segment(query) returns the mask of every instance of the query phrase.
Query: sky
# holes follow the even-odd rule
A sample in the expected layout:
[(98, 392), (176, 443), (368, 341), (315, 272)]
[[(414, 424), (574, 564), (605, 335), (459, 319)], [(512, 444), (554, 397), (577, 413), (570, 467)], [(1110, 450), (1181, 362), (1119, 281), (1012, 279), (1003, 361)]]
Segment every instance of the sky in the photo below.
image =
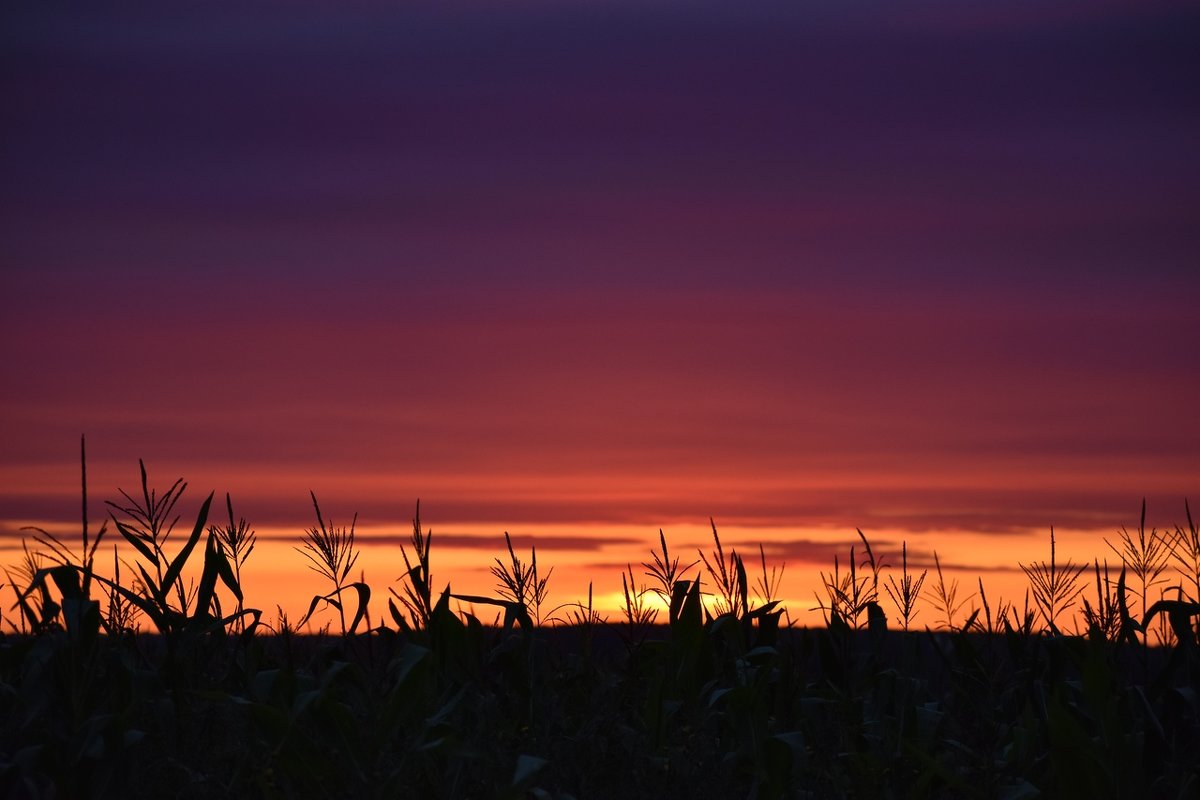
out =
[(920, 565), (937, 549), (965, 576), (992, 572), (1016, 593), (1017, 562), (1042, 556), (1050, 526), (1072, 537), (1073, 558), (1089, 562), (1147, 500), (1148, 524), (1173, 528), (1200, 496), (1200, 415), (1196, 414), (1200, 227), (1200, 11), (1186, 2), (639, 3), (8, 4), (0, 14), (0, 364), (0, 557), (18, 553), (24, 525), (74, 532), (79, 514), (79, 435), (87, 434), (92, 523), (138, 481), (138, 458), (161, 488), (186, 478), (185, 518), (209, 492), (228, 493), (265, 542), (255, 561), (263, 606), (302, 604), (303, 561), (291, 548), (314, 520), (310, 489), (339, 524), (358, 518), (369, 577), (392, 582), (416, 502), (445, 552), (444, 580), (481, 591), (506, 530), (558, 567), (560, 603), (581, 596), (589, 579), (619, 592), (618, 567), (647, 560), (661, 527), (685, 554), (719, 527), (725, 540), (788, 562), (789, 591), (810, 599), (817, 574), (863, 530), (893, 555), (904, 540)]

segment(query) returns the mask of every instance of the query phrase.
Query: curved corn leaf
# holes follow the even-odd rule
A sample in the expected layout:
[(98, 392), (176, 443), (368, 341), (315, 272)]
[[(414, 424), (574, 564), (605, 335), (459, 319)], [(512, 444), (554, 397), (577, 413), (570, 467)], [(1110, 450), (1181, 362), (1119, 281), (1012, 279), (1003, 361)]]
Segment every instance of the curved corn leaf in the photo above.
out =
[(370, 587), (364, 582), (355, 582), (342, 588), (339, 593), (349, 588), (355, 589), (358, 595), (358, 605), (350, 627), (348, 633), (353, 634), (366, 614), (371, 592)]
[(194, 612), (194, 618), (204, 618), (208, 616), (209, 609), (213, 602), (217, 577), (217, 571), (212, 552), (220, 550), (214, 537), (210, 532), (209, 538), (206, 544), (205, 560), (196, 596), (196, 604)]
[(210, 505), (215, 494), (211, 492), (202, 505), (193, 530), (185, 544), (172, 562), (163, 578), (163, 582), (160, 590), (164, 598), (179, 577), (186, 562), (198, 541), (206, 523)]
[(152, 563), (157, 563), (158, 559), (152, 548), (132, 529), (124, 523), (118, 520), (114, 520), (121, 535), (142, 554), (142, 556)]

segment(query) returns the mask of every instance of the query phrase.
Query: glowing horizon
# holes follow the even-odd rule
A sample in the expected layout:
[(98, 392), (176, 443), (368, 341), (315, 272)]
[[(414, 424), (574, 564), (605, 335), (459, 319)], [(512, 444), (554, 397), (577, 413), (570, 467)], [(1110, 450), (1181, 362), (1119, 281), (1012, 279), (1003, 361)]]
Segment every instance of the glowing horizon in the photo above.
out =
[[(440, 526), (428, 516), (428, 502), (422, 513), (422, 531), (433, 531), (431, 563), (436, 592), (499, 597), (497, 578), (490, 572), (496, 558), (507, 561), (504, 534), (509, 533), (517, 555), (528, 564), (532, 548), (538, 548), (541, 573), (553, 572), (544, 613), (557, 624), (587, 600), (590, 583), (595, 609), (617, 625), (622, 617), (621, 576), (631, 570), (639, 589), (654, 585), (645, 568), (658, 544), (658, 531), (634, 524), (525, 521), (516, 525), (461, 521)], [(1050, 530), (979, 531), (892, 529), (864, 530), (881, 567), (880, 602), (893, 626), (901, 625), (897, 610), (884, 590), (889, 578), (900, 580), (902, 542), (906, 547), (910, 574), (930, 573), (914, 625), (937, 628), (939, 620), (932, 595), (935, 550), (948, 584), (956, 582), (963, 610), (955, 616), (958, 625), (983, 604), (977, 588), (981, 582), (993, 613), (1006, 601), (1022, 610), (1030, 584), (1020, 567), (1047, 559)], [(836, 560), (845, 572), (853, 546), (860, 570), (864, 554), (857, 530), (831, 525), (780, 527), (762, 523), (676, 522), (661, 527), (673, 555), (686, 565), (699, 559), (699, 550), (713, 558), (712, 524), (717, 526), (726, 555), (737, 551), (745, 561), (753, 594), (765, 557), (767, 573), (782, 569), (778, 595), (794, 624), (811, 627), (822, 624), (823, 575), (832, 574)], [(293, 622), (302, 616), (314, 597), (329, 589), (300, 553), (306, 529), (316, 523), (311, 504), (306, 525), (247, 523), (257, 536), (256, 548), (242, 571), (246, 606), (262, 610), (264, 623), (278, 624), (280, 609)], [(326, 521), (345, 528), (354, 519), (359, 558), (351, 577), (372, 586), (371, 619), (387, 625), (389, 589), (402, 592), (403, 547), (412, 559), (411, 520), (370, 520), (326, 498), (322, 511)], [(1119, 559), (1109, 545), (1119, 546), (1118, 528), (1053, 526), (1060, 568), (1070, 562), (1087, 566), (1082, 579), (1088, 597), (1093, 581), (1092, 560), (1119, 570)], [(111, 525), (112, 512), (92, 490), (89, 500), (89, 526), (93, 537), (106, 524), (108, 538), (98, 562), (98, 573), (112, 577), (108, 546), (117, 545), (127, 582), (137, 556)], [(38, 526), (76, 547), (81, 522), (61, 520), (0, 520), (7, 528)], [(173, 556), (190, 529), (201, 497), (185, 495), (177, 509), (181, 519), (166, 550)], [(1166, 524), (1170, 512), (1148, 509), (1146, 526), (1170, 535), (1183, 523)], [(0, 560), (11, 566), (19, 546), (14, 538), (0, 539)], [(215, 496), (206, 525), (222, 526), (227, 514), (219, 496)], [(305, 628), (312, 631), (333, 621), (332, 610), (323, 606)], [(496, 610), (456, 601), (454, 605), (490, 621)], [(712, 579), (698, 562), (686, 571), (686, 577), (699, 576), (707, 593)], [(1079, 602), (1060, 622), (1063, 626), (1081, 625)], [(1137, 514), (1132, 514), (1122, 528), (1137, 529)], [(152, 472), (150, 485), (161, 493), (170, 483), (155, 484)]]

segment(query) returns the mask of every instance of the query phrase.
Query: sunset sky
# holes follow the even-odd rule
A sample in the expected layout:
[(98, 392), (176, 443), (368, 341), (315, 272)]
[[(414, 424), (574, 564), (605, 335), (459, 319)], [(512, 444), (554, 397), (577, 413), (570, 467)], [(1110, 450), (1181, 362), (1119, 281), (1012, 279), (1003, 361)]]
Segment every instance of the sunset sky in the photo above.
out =
[(246, 569), (260, 605), (293, 607), (322, 587), (290, 546), (313, 521), (310, 488), (339, 525), (358, 513), (367, 576), (380, 592), (399, 575), (396, 536), (406, 536), (416, 500), (435, 535), (434, 576), (478, 592), (492, 586), (485, 570), (509, 531), (556, 570), (558, 602), (619, 590), (617, 567), (646, 560), (661, 527), (686, 557), (714, 518), (726, 541), (788, 562), (787, 591), (810, 601), (817, 574), (864, 531), (892, 553), (903, 538), (922, 565), (936, 548), (974, 584), (975, 573), (1015, 580), (1017, 561), (1043, 556), (1050, 525), (1073, 537), (1069, 556), (1089, 562), (1148, 499), (1148, 523), (1172, 528), (1200, 505), (1200, 9), (1185, 2), (616, 2), (123, 4), (111, 9), (22, 4), (0, 11), (0, 360), (0, 560), (11, 560), (26, 525), (76, 530), (79, 435), (87, 434), (92, 521), (104, 518), (103, 502), (137, 486), (139, 457), (162, 489), (185, 477), (185, 520), (209, 491), (228, 493), (265, 542)]

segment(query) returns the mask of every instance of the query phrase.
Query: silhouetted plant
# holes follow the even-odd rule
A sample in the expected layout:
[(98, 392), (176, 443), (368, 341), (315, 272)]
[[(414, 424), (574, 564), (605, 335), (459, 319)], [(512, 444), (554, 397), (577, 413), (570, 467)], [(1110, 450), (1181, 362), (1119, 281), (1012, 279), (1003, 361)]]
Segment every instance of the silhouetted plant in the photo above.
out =
[(748, 613), (748, 596), (747, 578), (743, 561), (734, 549), (726, 559), (715, 523), (710, 517), (714, 541), (714, 548), (711, 561), (702, 551), (698, 550), (701, 559), (716, 588), (714, 611), (716, 616), (727, 614), (743, 617)]
[(1193, 520), (1187, 500), (1185, 500), (1185, 510), (1188, 525), (1187, 529), (1177, 526), (1171, 550), (1180, 571), (1191, 585), (1186, 592), (1193, 602), (1200, 602), (1200, 531)]
[(401, 579), (404, 583), (402, 596), (393, 588), (389, 589), (390, 593), (403, 604), (408, 616), (407, 623), (390, 598), (389, 605), (393, 618), (401, 628), (410, 626), (416, 629), (427, 629), (433, 611), (432, 590), (430, 567), (430, 551), (432, 536), (432, 528), (423, 533), (420, 521), (420, 507), (418, 499), (410, 542), (415, 553), (411, 562), (405, 546), (401, 544), (401, 552), (405, 565), (405, 572)]
[(174, 634), (197, 625), (206, 626), (215, 621), (223, 625), (246, 614), (260, 615), (257, 610), (242, 612), (221, 620), (215, 591), (218, 580), (225, 584), (240, 601), (242, 596), (229, 564), (215, 534), (209, 532), (199, 586), (190, 581), (185, 588), (183, 570), (204, 532), (213, 495), (209, 495), (202, 504), (191, 532), (173, 557), (166, 554), (165, 546), (179, 518), (173, 515), (175, 506), (187, 486), (180, 477), (162, 496), (149, 487), (144, 462), (139, 459), (142, 499), (137, 501), (124, 490), (120, 490), (128, 505), (124, 506), (109, 502), (110, 515), (123, 538), (132, 545), (142, 559), (142, 563), (136, 563), (135, 590), (128, 589), (117, 582), (98, 576), (92, 576), (126, 599), (151, 620), (159, 631), (168, 635), (168, 648), (173, 647)]
[(277, 604), (275, 626), (269, 629), (276, 635), (283, 636), (291, 636), (299, 633), (298, 626), (291, 622), (289, 616), (282, 606)]
[(861, 529), (855, 529), (864, 547), (865, 556), (859, 567), (866, 567), (870, 569), (871, 587), (872, 600), (878, 600), (879, 575), (888, 565), (876, 559), (869, 541)]
[(663, 602), (669, 610), (675, 593), (675, 586), (682, 578), (683, 574), (701, 562), (697, 560), (680, 568), (679, 558), (672, 559), (669, 555), (664, 533), (660, 527), (660, 544), (661, 552), (652, 551), (653, 563), (644, 562), (643, 566), (647, 569), (646, 575), (658, 583), (650, 588)]
[[(985, 633), (992, 634), (999, 632), (1001, 624), (1008, 616), (1010, 604), (1000, 597), (995, 615), (987, 598), (986, 591), (981, 579), (977, 579), (979, 590), (978, 594), (980, 599), (984, 618), (979, 619), (978, 609), (971, 615), (976, 628)], [(964, 629), (971, 627), (965, 623)]]
[(26, 542), (22, 540), (22, 558), (14, 568), (5, 567), (4, 570), (16, 598), (12, 608), (19, 611), (18, 617), (19, 625), (13, 625), (14, 629), (24, 633), (30, 632), (35, 634), (51, 629), (57, 625), (57, 618), (61, 607), (52, 597), (44, 581), (38, 583), (37, 577), (44, 572), (45, 555), (41, 552), (29, 549)]
[(107, 523), (103, 523), (96, 537), (89, 542), (87, 535), (83, 536), (83, 546), (78, 554), (68, 545), (54, 534), (39, 527), (28, 527), (21, 529), (32, 531), (32, 539), (44, 548), (38, 551), (48, 562), (77, 568), (85, 587), (89, 584), (94, 574), (94, 559), (95, 553), (107, 530)]
[(622, 612), (627, 628), (627, 635), (630, 642), (636, 641), (645, 630), (656, 621), (658, 610), (648, 606), (645, 599), (646, 595), (654, 591), (644, 585), (636, 587), (631, 565), (627, 565), (627, 571), (622, 573), (622, 591), (623, 599)]
[(565, 606), (566, 611), (565, 624), (575, 627), (581, 633), (584, 650), (584, 660), (589, 664), (593, 664), (593, 657), (592, 644), (596, 629), (607, 623), (607, 618), (599, 613), (593, 606), (593, 584), (589, 580), (587, 603), (572, 603)]
[(1024, 637), (1032, 636), (1036, 620), (1036, 609), (1030, 607), (1030, 593), (1027, 587), (1024, 596), (1023, 608), (1019, 613), (1014, 603), (1008, 607), (1009, 616), (1003, 619), (1006, 633), (1013, 634)]
[(772, 564), (769, 575), (763, 546), (760, 542), (759, 546), (760, 554), (761, 574), (756, 578), (755, 589), (757, 596), (763, 605), (769, 604), (778, 600), (784, 572), (786, 568), (786, 561), (778, 566)]
[(570, 625), (591, 628), (605, 623), (607, 619), (596, 610), (593, 603), (593, 582), (589, 581), (588, 598), (586, 605), (582, 603), (573, 603), (563, 606), (568, 609), (565, 622)]
[[(143, 460), (139, 459), (140, 480), (142, 492), (142, 500), (136, 500), (123, 489), (117, 489), (128, 504), (123, 506), (106, 500), (112, 518), (119, 532), (142, 556), (154, 570), (153, 580), (143, 576), (143, 581), (148, 591), (161, 586), (168, 592), (174, 591), (178, 609), (182, 612), (188, 608), (189, 593), (182, 580), (165, 581), (172, 561), (163, 550), (179, 519), (178, 515), (173, 515), (175, 505), (185, 492), (187, 485), (182, 478), (177, 479), (165, 493), (159, 496), (156, 489), (149, 488), (147, 472)], [(125, 520), (118, 518), (117, 513), (126, 516)]]
[[(220, 581), (241, 601), (243, 595), (214, 532), (209, 533), (198, 586), (193, 580), (185, 590), (182, 572), (203, 534), (213, 494), (202, 503), (194, 527), (173, 557), (168, 556), (164, 547), (178, 519), (172, 512), (186, 485), (179, 478), (163, 496), (150, 488), (144, 462), (139, 460), (143, 499), (137, 500), (122, 490), (127, 506), (109, 503), (111, 516), (122, 536), (134, 547), (140, 559), (132, 588), (121, 585), (118, 561), (112, 580), (95, 573), (93, 566), (95, 549), (104, 531), (103, 525), (97, 539), (87, 546), (86, 472), (84, 468), (84, 557), (78, 558), (52, 536), (37, 539), (50, 548), (59, 566), (41, 570), (33, 582), (44, 590), (46, 577), (51, 577), (63, 596), (63, 622), (69, 634), (79, 633), (92, 639), (102, 625), (116, 632), (127, 626), (134, 612), (122, 606), (125, 602), (147, 617), (166, 638), (167, 661), (173, 665), (180, 633), (215, 631), (248, 614), (258, 619), (261, 613), (253, 608), (221, 619), (216, 589)], [(89, 598), (88, 589), (93, 579), (108, 588), (110, 610), (106, 619), (101, 616), (98, 603)]]
[[(1181, 595), (1194, 602), (1200, 603), (1200, 532), (1192, 518), (1188, 502), (1185, 498), (1185, 512), (1188, 524), (1187, 528), (1176, 526), (1175, 535), (1171, 543), (1172, 555), (1183, 578), (1179, 586)], [(1200, 619), (1195, 619), (1192, 631), (1200, 635)], [(1184, 590), (1185, 582), (1191, 584)]]
[(927, 570), (923, 570), (919, 576), (914, 576), (907, 570), (907, 555), (906, 540), (902, 544), (902, 568), (901, 579), (898, 583), (894, 576), (889, 576), (885, 589), (900, 613), (903, 624), (904, 630), (908, 630), (911, 622), (917, 615), (917, 604), (921, 596), (922, 587), (927, 576)]
[(1050, 529), (1050, 545), (1051, 553), (1049, 561), (1035, 562), (1029, 565), (1019, 564), (1029, 581), (1035, 603), (1044, 620), (1049, 631), (1057, 635), (1062, 634), (1056, 624), (1058, 616), (1073, 606), (1085, 587), (1079, 583), (1079, 579), (1087, 564), (1075, 565), (1069, 558), (1065, 565), (1059, 565), (1056, 558), (1056, 545), (1053, 527)]
[(548, 584), (553, 568), (543, 576), (539, 575), (536, 554), (536, 547), (531, 548), (530, 562), (526, 564), (516, 555), (508, 531), (504, 534), (509, 557), (509, 564), (495, 558), (496, 564), (490, 570), (499, 582), (497, 589), (502, 598), (523, 608), (528, 612), (535, 625), (540, 626), (543, 620), (542, 607), (548, 595)]
[[(244, 518), (235, 519), (230, 494), (226, 493), (228, 524), (224, 526), (210, 526), (210, 534), (214, 539), (232, 568), (235, 584), (240, 588), (242, 584), (241, 569), (254, 549), (257, 541), (256, 532), (250, 528)], [(236, 610), (239, 629), (245, 630), (243, 598), (238, 597)]]
[(135, 629), (137, 619), (140, 613), (137, 606), (132, 602), (119, 590), (121, 586), (120, 561), (118, 557), (116, 545), (113, 545), (113, 580), (106, 593), (107, 601), (101, 620), (107, 634), (111, 636), (119, 635), (131, 632)]
[[(364, 582), (347, 582), (347, 578), (359, 555), (354, 543), (357, 513), (353, 518), (349, 528), (335, 526), (331, 518), (327, 523), (321, 512), (315, 493), (310, 491), (318, 525), (307, 529), (303, 548), (294, 548), (309, 560), (309, 569), (324, 577), (333, 584), (333, 590), (327, 594), (314, 596), (306, 613), (296, 627), (302, 627), (311, 617), (320, 603), (324, 602), (337, 609), (343, 636), (354, 632), (366, 613), (370, 595), (369, 586)], [(357, 610), (348, 629), (342, 596), (347, 589), (354, 589), (358, 596)]]
[[(32, 556), (26, 548), (24, 566), (27, 570), (35, 564), (38, 568), (25, 576), (29, 581), (24, 585), (32, 589), (33, 583), (42, 583), (39, 593), (43, 598), (48, 597), (40, 571), (44, 568), (44, 561), (68, 568), (76, 574), (71, 580), (78, 582), (78, 596), (74, 601), (87, 605), (91, 605), (90, 588), (94, 573), (94, 562), (95, 554), (107, 531), (107, 521), (103, 522), (94, 539), (90, 535), (88, 517), (86, 452), (85, 439), (81, 436), (80, 447), (81, 487), (82, 503), (81, 548), (78, 553), (55, 534), (33, 525), (21, 530), (30, 531), (35, 542), (43, 548)], [(50, 607), (41, 602), (39, 606), (39, 613), (44, 615)], [(68, 580), (64, 574), (59, 580)]]
[(1124, 582), (1125, 566), (1122, 566), (1121, 578), (1116, 582), (1111, 581), (1107, 560), (1101, 565), (1098, 559), (1094, 559), (1096, 603), (1093, 607), (1086, 597), (1082, 597), (1084, 623), (1089, 634), (1101, 637), (1109, 641), (1116, 641), (1121, 631), (1122, 622), (1116, 587)]
[(836, 625), (835, 620), (839, 620), (856, 629), (864, 625), (862, 617), (872, 603), (877, 603), (878, 595), (874, 588), (873, 574), (860, 575), (853, 545), (849, 554), (847, 573), (840, 572), (840, 560), (836, 554), (834, 558), (834, 569), (831, 573), (819, 572), (826, 596), (824, 603), (817, 595), (818, 606), (814, 610), (822, 610), (827, 625)]
[(935, 549), (934, 554), (937, 581), (933, 586), (932, 593), (937, 609), (943, 615), (938, 622), (950, 630), (955, 631), (954, 618), (974, 595), (969, 595), (961, 599), (958, 598), (958, 579), (953, 579), (948, 585), (944, 577), (937, 551)]
[(1105, 538), (1105, 543), (1120, 557), (1130, 573), (1138, 578), (1138, 596), (1140, 600), (1139, 612), (1144, 616), (1148, 609), (1148, 597), (1151, 589), (1157, 585), (1167, 581), (1163, 575), (1169, 564), (1173, 548), (1163, 533), (1152, 527), (1148, 534), (1145, 527), (1146, 502), (1143, 498), (1139, 525), (1135, 535), (1123, 527), (1118, 532), (1120, 548)]

